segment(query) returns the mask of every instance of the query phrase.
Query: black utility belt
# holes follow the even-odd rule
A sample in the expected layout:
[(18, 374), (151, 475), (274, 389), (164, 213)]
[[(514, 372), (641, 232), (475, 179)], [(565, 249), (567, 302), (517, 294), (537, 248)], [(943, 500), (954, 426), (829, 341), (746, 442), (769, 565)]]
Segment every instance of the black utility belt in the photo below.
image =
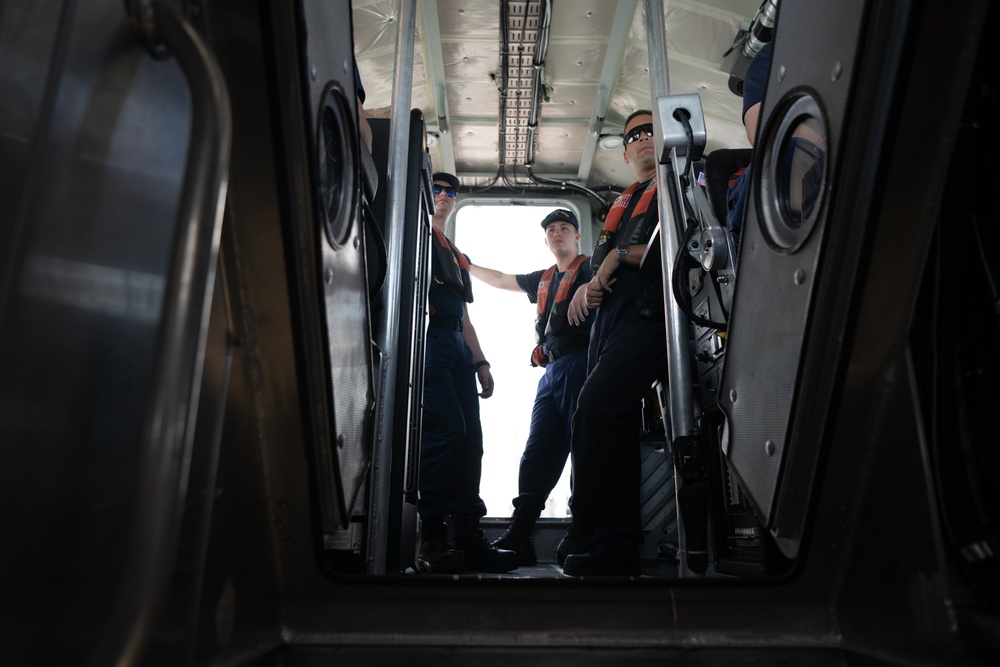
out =
[(429, 318), (428, 329), (435, 329), (459, 332), (463, 330), (463, 319), (432, 316)]
[(577, 345), (575, 346), (571, 346), (559, 348), (546, 352), (546, 355), (550, 363), (573, 352), (586, 346), (581, 345)]

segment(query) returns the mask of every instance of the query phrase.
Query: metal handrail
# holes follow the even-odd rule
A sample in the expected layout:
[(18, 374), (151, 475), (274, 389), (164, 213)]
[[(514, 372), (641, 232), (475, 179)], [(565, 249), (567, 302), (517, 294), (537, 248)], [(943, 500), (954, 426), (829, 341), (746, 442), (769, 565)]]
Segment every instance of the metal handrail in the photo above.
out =
[[(673, 260), (680, 248), (680, 221), (684, 220), (683, 212), (675, 205), (682, 191), (677, 168), (677, 150), (671, 149), (671, 165), (661, 163), (657, 165), (657, 180), (661, 188), (657, 201), (661, 230), (660, 239), (663, 264), (664, 302), (667, 330), (666, 340), (668, 363), (668, 400), (671, 429), (670, 440), (674, 442), (695, 433), (694, 405), (691, 390), (693, 379), (688, 357), (689, 322), (672, 296)], [(645, 0), (651, 94), (655, 114), (659, 99), (669, 94), (669, 78), (663, 7), (662, 0)], [(682, 515), (678, 510), (678, 529), (679, 553), (686, 555), (678, 563), (681, 577), (693, 574), (685, 561), (688, 548)], [(663, 156), (662, 137), (655, 137), (657, 156)], [(680, 490), (681, 484), (677, 483), (675, 488)]]
[[(398, 303), (403, 279), (399, 276), (404, 242), (405, 207), (413, 68), (411, 62), (414, 51), (416, 20), (416, 0), (397, 0), (398, 26), (391, 107), (389, 169), (386, 208), (386, 222), (388, 226), (387, 253), (389, 257), (387, 273), (390, 277), (386, 282), (386, 304)], [(388, 504), (390, 499), (391, 451), (397, 435), (393, 433), (393, 421), (396, 407), (395, 382), (398, 366), (398, 348), (400, 312), (390, 306), (379, 321), (375, 334), (376, 344), (384, 353), (378, 381), (376, 440), (373, 449), (371, 506), (369, 512), (371, 523), (367, 557), (369, 574), (382, 574), (386, 567), (385, 545), (388, 535)]]
[(93, 659), (95, 664), (137, 665), (156, 619), (175, 556), (191, 456), (228, 179), (232, 127), (230, 101), (222, 72), (211, 51), (191, 25), (167, 3), (156, 0), (126, 1), (128, 20), (141, 34), (150, 52), (159, 59), (173, 53), (186, 78), (191, 92), (191, 132), (170, 260), (152, 375), (152, 392), (145, 409), (142, 445), (143, 459), (139, 473), (139, 496), (130, 535), (126, 568), (118, 591), (111, 623)]
[[(688, 322), (672, 297), (670, 274), (673, 259), (680, 247), (681, 223), (684, 219), (683, 212), (675, 210), (669, 196), (668, 181), (673, 179), (678, 193), (682, 192), (675, 163), (672, 169), (661, 163), (657, 169), (657, 179), (661, 186), (661, 196), (657, 197), (661, 224), (661, 249), (664, 262), (664, 305), (667, 317), (667, 335), (670, 414), (674, 438), (690, 435), (694, 430), (693, 402), (690, 391), (693, 382), (687, 358), (688, 352)], [(646, 17), (648, 34), (651, 95), (654, 106), (658, 99), (669, 94), (668, 63), (662, 0), (646, 0)], [(657, 146), (658, 155), (663, 155), (662, 146)]]

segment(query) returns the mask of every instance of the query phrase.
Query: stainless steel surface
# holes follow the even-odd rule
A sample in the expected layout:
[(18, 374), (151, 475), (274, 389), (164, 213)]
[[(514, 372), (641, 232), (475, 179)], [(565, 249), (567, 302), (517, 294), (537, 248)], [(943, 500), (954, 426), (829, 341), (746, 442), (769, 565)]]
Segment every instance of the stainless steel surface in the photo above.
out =
[[(406, 193), (408, 173), (412, 69), (409, 64), (413, 51), (416, 20), (416, 0), (399, 0), (399, 14), (401, 20), (398, 27), (389, 151), (388, 192), (386, 206), (389, 235), (387, 250), (389, 265), (387, 272), (394, 279), (387, 280), (385, 300), (390, 305), (400, 301), (402, 259)], [(383, 574), (386, 570), (386, 555), (383, 546), (386, 542), (388, 527), (386, 520), (390, 495), (390, 470), (391, 450), (398, 443), (406, 443), (405, 434), (394, 434), (393, 427), (396, 406), (395, 381), (397, 373), (400, 312), (390, 306), (379, 321), (375, 340), (382, 353), (382, 364), (380, 368), (380, 398), (373, 454), (373, 475), (375, 490), (371, 495), (370, 530), (372, 537), (368, 546), (369, 574)]]
[(223, 211), (227, 190), (231, 127), (231, 111), (225, 81), (210, 49), (196, 32), (169, 4), (154, 1), (152, 17), (156, 32), (183, 70), (191, 92), (191, 134), (165, 287), (164, 302), (151, 376), (152, 390), (147, 401), (140, 445), (144, 456), (138, 472), (139, 489), (126, 569), (110, 628), (103, 642), (103, 657), (117, 663), (136, 663), (151, 630), (164, 592), (163, 587), (174, 561), (177, 535), (182, 515), (179, 507), (186, 494), (204, 360), (205, 345), (212, 303)]
[[(93, 2), (84, 9), (58, 3), (5, 3), (0, 15), (3, 61), (0, 87), (21, 91), (14, 97), (4, 94), (6, 112), (0, 120), (4, 164), (30, 145), (26, 164), (38, 164), (18, 186), (23, 233), (9, 234), (0, 333), (0, 410), (3, 433), (2, 488), (17, 498), (15, 513), (3, 517), (11, 533), (34, 536), (21, 552), (4, 556), (5, 605), (17, 605), (16, 616), (3, 610), (18, 641), (10, 645), (9, 659), (19, 663), (52, 609), (58, 609), (70, 632), (33, 655), (43, 662), (88, 637), (80, 655), (133, 663), (162, 611), (166, 580), (173, 566), (194, 436), (228, 165), (230, 122), (227, 92), (211, 51), (169, 5), (153, 4), (156, 30), (173, 57), (158, 62), (147, 56), (137, 35), (128, 27), (122, 2)], [(37, 116), (43, 120), (32, 125), (17, 120)]]
[[(670, 150), (675, 148), (679, 150), (679, 154), (685, 157), (685, 165), (690, 161), (701, 159), (707, 142), (707, 135), (704, 116), (700, 97), (697, 93), (679, 94), (671, 94), (657, 97), (654, 106), (654, 127), (658, 137), (656, 143), (660, 148), (659, 161), (665, 164), (670, 161)], [(686, 123), (681, 120), (684, 116), (677, 116), (686, 113)]]
[[(672, 297), (671, 279), (673, 263), (671, 258), (675, 257), (680, 247), (680, 227), (685, 216), (675, 206), (675, 199), (682, 192), (676, 171), (678, 166), (677, 148), (668, 151), (672, 158), (672, 169), (661, 162), (657, 167), (658, 194), (657, 199), (660, 223), (660, 235), (664, 304), (667, 328), (668, 389), (671, 431), (668, 435), (672, 441), (679, 437), (694, 434), (694, 400), (690, 391), (692, 375), (688, 361), (689, 323)], [(670, 90), (665, 31), (660, 21), (650, 21), (647, 26), (649, 33), (649, 60), (651, 99), (659, 100), (669, 94)], [(690, 576), (694, 573), (686, 566), (687, 544), (684, 525), (678, 504), (678, 541), (679, 571), (682, 576)], [(662, 0), (643, 0), (647, 16), (662, 16)], [(654, 137), (657, 155), (664, 155), (663, 136), (659, 133)], [(683, 484), (675, 472), (675, 486), (679, 491)], [(653, 119), (662, 127), (663, 120)], [(652, 112), (659, 113), (659, 104)]]

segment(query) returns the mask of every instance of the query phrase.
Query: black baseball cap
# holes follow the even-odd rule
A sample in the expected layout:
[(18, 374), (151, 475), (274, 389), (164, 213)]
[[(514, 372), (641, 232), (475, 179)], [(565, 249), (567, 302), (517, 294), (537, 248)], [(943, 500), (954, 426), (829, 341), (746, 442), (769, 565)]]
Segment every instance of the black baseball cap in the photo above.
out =
[(541, 222), (541, 226), (543, 229), (547, 228), (548, 224), (558, 221), (563, 222), (569, 222), (579, 232), (579, 223), (576, 216), (572, 211), (565, 209), (556, 209), (547, 215)]
[(443, 172), (439, 172), (432, 175), (432, 182), (439, 181), (443, 181), (449, 183), (452, 188), (457, 192), (460, 188), (460, 182), (457, 177), (451, 174)]

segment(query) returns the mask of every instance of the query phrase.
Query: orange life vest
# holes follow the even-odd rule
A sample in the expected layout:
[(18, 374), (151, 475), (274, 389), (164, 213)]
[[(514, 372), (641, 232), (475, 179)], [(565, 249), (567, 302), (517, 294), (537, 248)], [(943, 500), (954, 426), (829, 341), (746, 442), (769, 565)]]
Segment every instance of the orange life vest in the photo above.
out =
[[(592, 261), (595, 272), (607, 256), (617, 232), (619, 226), (632, 197), (641, 183), (637, 182), (628, 187), (614, 202), (609, 212), (599, 235)], [(657, 189), (655, 179), (645, 189), (630, 216), (630, 223), (641, 219), (647, 212), (656, 194)]]
[[(578, 269), (589, 257), (584, 255), (578, 255), (574, 260), (569, 268), (563, 275), (557, 290), (555, 304), (566, 300)], [(544, 272), (540, 280), (537, 295), (537, 307), (536, 311), (538, 315), (544, 315), (546, 307), (551, 282), (557, 270), (557, 265), (553, 265)]]
[[(626, 209), (639, 184), (638, 182), (628, 187), (614, 202), (602, 227), (602, 231), (616, 232)], [(642, 215), (647, 211), (657, 189), (655, 180), (645, 190), (632, 213), (632, 218)]]
[(549, 361), (543, 350), (543, 345), (547, 337), (555, 334), (562, 330), (567, 321), (567, 302), (579, 268), (589, 257), (582, 255), (578, 255), (561, 278), (555, 294), (555, 299), (547, 318), (546, 311), (551, 285), (558, 267), (554, 265), (548, 268), (542, 275), (538, 286), (535, 330), (537, 344), (532, 354), (532, 361), (533, 365), (544, 367)]

